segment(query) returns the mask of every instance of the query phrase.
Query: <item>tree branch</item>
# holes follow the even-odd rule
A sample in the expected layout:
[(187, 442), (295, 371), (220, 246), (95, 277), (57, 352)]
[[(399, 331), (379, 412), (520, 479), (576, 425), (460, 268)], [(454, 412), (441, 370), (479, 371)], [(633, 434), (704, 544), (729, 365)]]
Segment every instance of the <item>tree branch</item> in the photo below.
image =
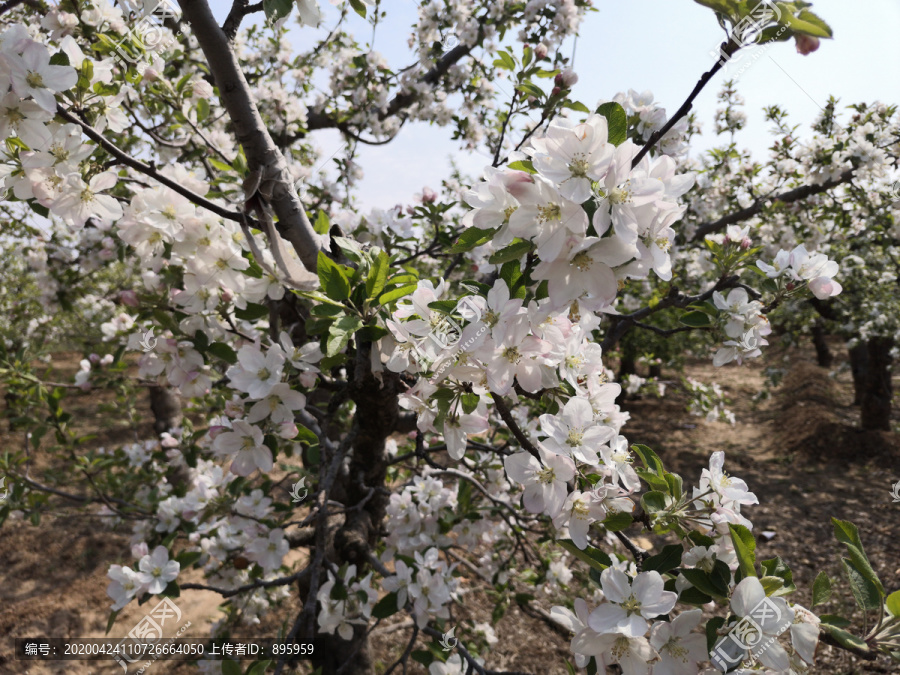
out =
[(749, 207), (723, 217), (718, 220), (698, 226), (691, 241), (700, 241), (708, 235), (724, 229), (729, 225), (747, 220), (761, 212), (768, 202), (775, 202), (792, 203), (830, 190), (842, 184), (850, 182), (854, 176), (854, 169), (848, 169), (839, 178), (817, 185), (806, 185), (772, 197), (759, 198)]
[(81, 127), (86, 136), (95, 142), (123, 164), (140, 172), (150, 177), (188, 199), (193, 203), (209, 210), (222, 218), (242, 223), (244, 218), (238, 211), (231, 211), (193, 192), (182, 185), (158, 172), (154, 167), (138, 160), (119, 148), (91, 126), (58, 104), (57, 109), (57, 114), (64, 119)]
[(636, 167), (653, 146), (657, 144), (678, 122), (690, 112), (694, 101), (703, 89), (726, 62), (728, 57), (732, 56), (743, 45), (738, 41), (729, 39), (720, 48), (721, 57), (712, 68), (702, 76), (691, 93), (682, 105), (663, 127), (652, 134), (649, 140), (633, 159), (632, 167)]
[(540, 454), (536, 447), (530, 441), (518, 425), (512, 416), (510, 409), (504, 399), (498, 393), (490, 392), (498, 412), (505, 423), (523, 448), (543, 464)]
[(323, 247), (322, 240), (314, 230), (294, 187), (286, 160), (271, 137), (251, 95), (249, 87), (228, 37), (216, 21), (206, 0), (184, 0), (181, 4), (184, 17), (190, 25), (205, 55), (219, 92), (220, 99), (230, 117), (236, 137), (246, 155), (251, 175), (256, 177), (259, 193), (272, 207), (279, 220), (277, 228), (280, 235), (292, 244), (304, 266), (311, 272), (316, 271), (318, 253)]

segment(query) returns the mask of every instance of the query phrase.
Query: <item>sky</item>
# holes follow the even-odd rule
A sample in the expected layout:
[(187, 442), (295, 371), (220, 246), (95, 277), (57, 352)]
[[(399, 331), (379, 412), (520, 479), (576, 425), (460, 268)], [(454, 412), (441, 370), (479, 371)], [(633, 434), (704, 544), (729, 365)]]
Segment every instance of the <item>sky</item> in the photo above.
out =
[[(811, 8), (832, 26), (836, 39), (824, 41), (818, 51), (808, 56), (797, 55), (793, 41), (753, 49), (739, 63), (753, 62), (739, 77), (737, 88), (745, 100), (748, 124), (737, 140), (762, 160), (771, 141), (762, 108), (776, 103), (790, 113), (789, 122), (806, 130), (832, 94), (844, 105), (860, 102), (900, 103), (900, 0), (816, 0)], [(574, 70), (580, 75), (571, 97), (589, 106), (629, 89), (650, 90), (670, 115), (682, 104), (702, 74), (714, 64), (714, 53), (725, 36), (712, 11), (691, 0), (594, 0), (598, 12), (590, 12), (583, 21), (578, 39), (567, 41), (562, 52), (570, 56), (575, 48)], [(385, 146), (363, 146), (357, 158), (365, 173), (356, 197), (363, 208), (386, 208), (400, 203), (407, 204), (426, 186), (436, 189), (449, 173), (451, 155), (463, 172), (476, 177), (489, 162), (486, 155), (464, 154), (452, 139), (452, 129), (417, 123), (405, 125), (396, 139)], [(395, 69), (415, 62), (407, 43), (416, 14), (415, 0), (385, 0), (381, 6), (389, 11), (386, 21), (379, 25), (373, 46)], [(724, 81), (739, 69), (734, 64), (730, 73), (719, 73), (699, 96), (693, 107), (705, 137), (696, 139), (691, 152), (698, 153), (714, 145), (713, 120), (717, 104), (716, 95)], [(289, 37), (298, 50), (306, 50), (327, 29), (292, 28)], [(314, 134), (325, 159), (342, 147), (337, 131), (324, 130)], [(354, 14), (348, 25), (360, 41), (368, 40), (372, 29)], [(323, 27), (333, 26), (338, 13), (326, 0), (318, 0), (326, 16)], [(211, 0), (216, 16), (224, 20), (231, 0)]]

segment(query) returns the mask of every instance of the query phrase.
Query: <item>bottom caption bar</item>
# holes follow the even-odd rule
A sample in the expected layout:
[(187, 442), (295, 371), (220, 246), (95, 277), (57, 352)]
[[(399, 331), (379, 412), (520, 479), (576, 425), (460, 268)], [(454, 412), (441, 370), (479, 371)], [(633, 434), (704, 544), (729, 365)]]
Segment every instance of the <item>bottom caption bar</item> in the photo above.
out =
[(194, 638), (126, 638), (117, 640), (101, 638), (39, 638), (15, 638), (15, 659), (20, 660), (113, 660), (123, 663), (143, 659), (166, 660), (265, 658), (274, 658), (285, 656), (296, 658), (312, 658), (315, 653), (315, 643), (288, 643), (277, 639), (229, 640)]

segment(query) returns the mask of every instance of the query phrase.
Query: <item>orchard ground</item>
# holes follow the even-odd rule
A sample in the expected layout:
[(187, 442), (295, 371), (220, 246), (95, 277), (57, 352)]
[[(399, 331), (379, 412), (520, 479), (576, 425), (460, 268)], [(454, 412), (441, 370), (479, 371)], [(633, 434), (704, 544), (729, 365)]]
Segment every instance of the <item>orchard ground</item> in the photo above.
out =
[[(841, 545), (832, 538), (831, 516), (856, 522), (875, 570), (889, 588), (900, 587), (900, 544), (895, 535), (900, 525), (900, 504), (892, 503), (891, 486), (900, 479), (900, 436), (895, 432), (858, 432), (859, 409), (852, 406), (853, 390), (844, 347), (837, 341), (831, 345), (837, 358), (831, 371), (817, 367), (812, 349), (780, 348), (773, 342), (762, 358), (742, 366), (716, 369), (706, 360), (689, 361), (684, 374), (702, 382), (718, 381), (726, 392), (738, 423), (709, 422), (686, 412), (687, 396), (670, 372), (664, 374), (671, 391), (663, 400), (647, 395), (625, 402), (633, 417), (623, 430), (631, 442), (653, 447), (670, 468), (689, 480), (698, 477), (713, 451), (725, 450), (729, 471), (745, 479), (762, 503), (748, 509), (758, 540), (758, 560), (779, 556), (791, 567), (798, 590), (790, 599), (808, 607), (816, 570), (823, 569), (833, 578), (840, 578)], [(111, 530), (81, 509), (73, 507), (44, 518), (39, 528), (24, 519), (3, 525), (0, 558), (0, 673), (39, 675), (51, 674), (94, 675), (122, 672), (113, 662), (60, 661), (46, 665), (12, 660), (13, 637), (104, 637), (111, 602), (106, 593), (108, 564), (131, 564), (128, 526)], [(571, 658), (567, 638), (544, 618), (536, 606), (549, 609), (557, 597), (539, 594), (533, 606), (512, 604), (495, 628), (498, 641), (488, 649), (493, 670), (521, 670), (550, 675), (565, 673), (564, 659)], [(112, 393), (70, 391), (67, 400), (82, 433), (95, 433), (94, 447), (132, 441), (132, 431), (102, 404), (112, 402)], [(175, 602), (191, 625), (184, 637), (206, 637), (211, 624), (221, 617), (218, 594), (187, 589)], [(397, 615), (375, 627), (371, 641), (377, 672), (383, 672), (405, 650), (411, 624)], [(847, 653), (820, 644), (816, 674), (889, 673), (889, 667), (863, 662)], [(479, 589), (452, 608), (451, 626), (490, 621), (495, 602)], [(818, 614), (842, 614), (864, 625), (846, 584), (838, 584), (830, 602), (817, 608)], [(281, 628), (275, 617), (295, 616), (299, 606), (287, 612), (271, 612), (260, 625), (243, 627), (234, 637), (273, 638)], [(119, 614), (110, 636), (124, 636), (156, 602), (130, 604)], [(76, 372), (80, 356), (62, 353), (54, 361), (52, 379), (64, 382)], [(766, 369), (780, 369), (785, 377), (766, 397), (754, 403), (754, 397), (767, 386)], [(149, 673), (192, 673), (197, 668), (158, 660)], [(152, 419), (146, 394), (140, 399), (143, 438), (152, 438)], [(21, 431), (10, 435), (6, 421), (0, 422), (0, 447), (21, 443)], [(53, 469), (37, 455), (31, 473), (36, 479)], [(191, 569), (178, 582), (203, 582), (200, 573)], [(649, 549), (651, 540), (636, 534), (636, 541)], [(411, 662), (410, 673), (426, 672), (421, 665)], [(71, 492), (84, 492), (75, 480)], [(900, 424), (900, 412), (895, 411), (895, 427)], [(761, 532), (775, 532), (768, 542)], [(425, 647), (421, 633), (417, 648)]]

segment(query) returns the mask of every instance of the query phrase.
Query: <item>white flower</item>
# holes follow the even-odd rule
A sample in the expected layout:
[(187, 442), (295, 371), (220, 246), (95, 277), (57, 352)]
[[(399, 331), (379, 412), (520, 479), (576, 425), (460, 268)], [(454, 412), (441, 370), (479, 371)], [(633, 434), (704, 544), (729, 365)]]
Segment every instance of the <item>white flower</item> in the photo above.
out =
[(508, 476), (524, 486), (523, 505), (531, 513), (545, 513), (552, 517), (556, 516), (562, 508), (567, 495), (567, 483), (574, 477), (575, 467), (571, 459), (562, 455), (543, 453), (544, 465), (528, 452), (521, 452), (505, 457), (504, 463)]
[(553, 518), (554, 527), (560, 529), (567, 525), (571, 539), (579, 549), (584, 550), (588, 544), (587, 535), (591, 523), (603, 518), (605, 512), (603, 506), (592, 499), (592, 494), (584, 493), (576, 490), (568, 495), (565, 504), (559, 514)]
[(141, 558), (138, 565), (139, 569), (138, 580), (147, 587), (147, 592), (154, 595), (161, 593), (169, 583), (177, 578), (180, 570), (180, 562), (169, 560), (168, 551), (164, 546), (157, 546), (152, 553)]
[(660, 574), (654, 571), (639, 573), (632, 583), (628, 576), (621, 570), (612, 567), (604, 570), (601, 574), (601, 584), (606, 602), (595, 609), (590, 615), (589, 624), (592, 629), (600, 633), (618, 631), (626, 635), (635, 637), (644, 635), (648, 629), (648, 619), (667, 613), (673, 608), (677, 599), (677, 593), (664, 590), (664, 583)]
[(592, 194), (591, 182), (604, 179), (615, 148), (607, 142), (608, 130), (606, 117), (593, 113), (581, 125), (565, 118), (558, 118), (551, 123), (543, 137), (532, 140), (533, 148), (525, 151), (532, 155), (535, 168), (544, 176), (555, 182), (561, 195), (567, 199), (580, 204), (586, 201)]
[[(753, 622), (762, 631), (762, 635), (748, 633), (742, 637), (742, 644), (751, 648), (742, 650), (739, 656), (742, 660), (751, 655), (758, 659), (764, 666), (780, 672), (790, 668), (790, 659), (784, 647), (775, 640), (770, 640), (783, 632), (793, 620), (794, 612), (783, 598), (767, 598), (763, 586), (757, 577), (746, 577), (735, 587), (730, 604), (733, 613), (741, 619), (752, 615)], [(753, 612), (764, 600), (767, 604), (764, 612)], [(753, 647), (764, 644), (768, 645), (765, 649), (754, 651)]]
[(254, 539), (247, 547), (248, 558), (258, 563), (267, 575), (281, 567), (283, 558), (288, 552), (290, 547), (281, 528), (277, 528), (270, 531), (267, 536)]
[(115, 173), (108, 171), (96, 175), (86, 184), (79, 173), (73, 173), (68, 176), (61, 189), (61, 193), (50, 205), (51, 211), (65, 220), (70, 226), (80, 229), (89, 218), (97, 218), (107, 224), (122, 217), (123, 210), (117, 199), (108, 195), (98, 194), (103, 190), (110, 189), (116, 185), (117, 177)]
[(690, 632), (699, 625), (702, 617), (702, 610), (694, 609), (682, 613), (670, 622), (657, 622), (651, 627), (650, 644), (658, 653), (661, 659), (653, 666), (653, 675), (695, 675), (698, 671), (698, 662), (708, 660), (705, 635)]
[(112, 608), (113, 611), (120, 610), (134, 597), (142, 590), (143, 584), (138, 573), (129, 567), (123, 567), (119, 565), (112, 565), (108, 571), (107, 575), (112, 581), (107, 589), (107, 593), (114, 601)]
[(306, 405), (306, 396), (302, 393), (294, 390), (286, 383), (280, 382), (274, 386), (266, 397), (254, 404), (247, 417), (248, 422), (255, 423), (269, 417), (273, 423), (278, 424), (294, 421), (294, 411), (303, 409)]
[(30, 42), (19, 57), (13, 54), (5, 54), (12, 82), (13, 91), (21, 98), (32, 96), (35, 102), (48, 112), (55, 113), (57, 103), (53, 92), (60, 92), (70, 89), (76, 84), (78, 76), (74, 68), (67, 66), (50, 65), (50, 54), (45, 46), (37, 42)]
[(594, 424), (594, 415), (590, 402), (583, 398), (573, 396), (566, 404), (559, 415), (540, 415), (541, 430), (550, 437), (543, 441), (544, 447), (553, 453), (568, 455), (579, 461), (595, 465), (599, 459), (597, 450), (615, 434), (610, 427)]
[(264, 472), (271, 471), (273, 464), (272, 452), (263, 443), (263, 431), (243, 420), (235, 420), (233, 424), (233, 431), (220, 433), (213, 442), (213, 450), (219, 454), (230, 456), (234, 455), (230, 470), (238, 476), (248, 476), (257, 468)]
[(260, 349), (253, 345), (244, 345), (238, 352), (238, 363), (230, 367), (226, 372), (234, 389), (248, 393), (252, 399), (263, 399), (271, 393), (276, 384), (280, 383), (285, 356), (279, 346), (271, 347), (264, 356)]

